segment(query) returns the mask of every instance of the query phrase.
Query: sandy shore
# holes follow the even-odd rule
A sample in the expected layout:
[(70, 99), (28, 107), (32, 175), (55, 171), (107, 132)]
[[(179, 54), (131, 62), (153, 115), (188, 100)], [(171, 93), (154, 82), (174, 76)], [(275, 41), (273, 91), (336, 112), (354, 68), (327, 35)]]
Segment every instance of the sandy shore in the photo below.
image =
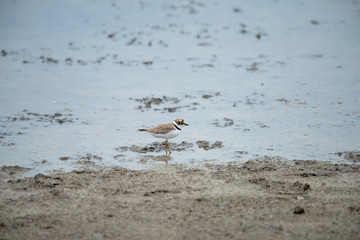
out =
[(246, 162), (243, 166), (229, 165), (225, 166), (209, 165), (202, 169), (189, 169), (174, 165), (164, 165), (150, 171), (134, 171), (116, 167), (81, 170), (50, 175), (39, 174), (30, 178), (6, 180), (9, 176), (9, 168), (3, 167), (1, 172), (0, 191), (0, 239), (194, 239), (360, 239), (360, 166), (336, 164), (314, 161), (292, 161), (284, 162), (271, 158)]

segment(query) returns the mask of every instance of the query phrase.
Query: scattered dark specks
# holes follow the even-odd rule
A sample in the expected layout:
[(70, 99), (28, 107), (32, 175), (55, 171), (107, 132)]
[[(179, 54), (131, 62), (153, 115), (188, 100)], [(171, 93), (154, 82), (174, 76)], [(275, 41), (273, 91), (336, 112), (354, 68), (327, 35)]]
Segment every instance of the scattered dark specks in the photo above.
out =
[(115, 160), (119, 160), (123, 158), (124, 158), (125, 155), (123, 154), (118, 154), (114, 156), (114, 157)]
[(116, 33), (111, 33), (110, 35), (109, 33), (107, 37), (110, 38), (110, 39), (115, 37), (116, 35)]
[(259, 68), (257, 63), (256, 62), (254, 63), (249, 67), (245, 69), (249, 72), (254, 72), (259, 71)]
[(196, 66), (199, 68), (209, 67), (210, 68), (215, 66), (212, 64), (203, 64), (201, 65)]
[(347, 152), (348, 151), (344, 152), (339, 152), (335, 153), (336, 155), (340, 157), (344, 157), (346, 160), (356, 163), (360, 162), (360, 151), (351, 151)]
[(320, 54), (313, 54), (312, 57), (315, 58), (322, 58), (324, 56)]
[(80, 65), (84, 65), (82, 66), (87, 65), (87, 62), (84, 60), (79, 60), (81, 59), (77, 60), (77, 63)]
[(169, 47), (169, 45), (164, 42), (165, 41), (160, 40), (159, 39), (158, 44), (163, 46), (164, 47)]
[(123, 152), (128, 150), (128, 147), (126, 146), (121, 146), (123, 147), (119, 147), (115, 148), (116, 151)]
[(243, 34), (245, 34), (249, 32), (245, 29), (242, 29), (241, 32)]
[(59, 61), (53, 58), (49, 57), (40, 56), (39, 58), (41, 59), (42, 63), (52, 63), (57, 64), (58, 62)]
[(217, 127), (223, 127), (221, 128), (228, 127), (234, 125), (234, 123), (233, 119), (228, 118), (224, 118), (220, 120), (216, 119), (215, 122), (214, 122), (211, 124)]
[(65, 64), (71, 66), (73, 61), (71, 58), (66, 58), (65, 60)]
[(152, 65), (154, 63), (151, 61), (144, 61), (143, 64), (146, 65)]
[(287, 104), (291, 101), (285, 98), (278, 98), (277, 101), (281, 102), (285, 102), (283, 103)]
[(207, 201), (207, 199), (202, 197), (194, 199), (199, 202)]
[(207, 151), (211, 149), (218, 148), (222, 148), (223, 146), (222, 142), (221, 141), (217, 141), (210, 145), (210, 142), (208, 141), (203, 140), (201, 141), (197, 141), (196, 143), (200, 149), (201, 148), (202, 148)]
[[(141, 103), (143, 104), (136, 107), (136, 108), (142, 111), (144, 111), (144, 109), (151, 109), (154, 105), (158, 105), (166, 103), (171, 104), (176, 104), (180, 101), (178, 98), (172, 97), (163, 96), (162, 98), (158, 97), (147, 97), (140, 99), (130, 99)], [(168, 112), (176, 112), (179, 107), (180, 106), (177, 106), (173, 107), (167, 107), (163, 108), (163, 111)], [(162, 109), (154, 108), (153, 109), (154, 111), (158, 111)]]
[(270, 128), (270, 126), (269, 126), (264, 123), (260, 121), (257, 121), (256, 124), (261, 128)]
[(130, 40), (127, 44), (128, 45), (133, 45), (137, 40), (137, 38), (134, 38)]
[(234, 123), (234, 121), (233, 120), (228, 118), (224, 118), (225, 124), (224, 122), (224, 127), (232, 126)]
[(247, 71), (251, 72), (255, 72), (259, 70), (258, 66), (256, 62), (254, 62), (248, 69), (247, 67)]
[(236, 13), (242, 13), (242, 10), (236, 7), (234, 9), (233, 7), (233, 12)]
[(315, 20), (311, 20), (310, 23), (313, 25), (319, 25), (319, 21)]
[(197, 144), (199, 148), (203, 148), (205, 150), (209, 150), (210, 146), (209, 148), (210, 142), (204, 140), (202, 141), (197, 141), (196, 144)]
[[(29, 112), (26, 109), (22, 112), (26, 112), (27, 117), (23, 115), (17, 115), (17, 117), (8, 117), (9, 122), (10, 121), (29, 121), (34, 120), (37, 122), (43, 122), (58, 123), (60, 124), (73, 122), (74, 120), (75, 119), (71, 118), (72, 114), (68, 113), (61, 113), (49, 114), (39, 113)], [(23, 133), (18, 131), (17, 135), (22, 135)]]
[(211, 46), (211, 44), (210, 43), (202, 42), (197, 44), (199, 45), (197, 46)]
[(208, 99), (213, 97), (213, 95), (205, 94), (201, 97), (204, 99)]
[(202, 97), (204, 99), (208, 99), (213, 97), (214, 96), (220, 96), (220, 92), (217, 92), (213, 94), (203, 94)]
[(148, 192), (147, 192), (142, 196), (150, 196), (155, 194), (164, 193), (170, 193), (174, 194), (181, 193), (181, 191), (176, 189), (177, 190), (175, 190), (159, 189), (154, 191)]
[(1, 54), (3, 57), (4, 57), (8, 55), (7, 51), (3, 50), (2, 49)]
[(176, 107), (170, 107), (168, 108), (164, 108), (164, 110), (170, 112), (170, 113), (175, 112), (176, 112), (178, 108)]
[[(116, 150), (120, 152), (124, 152), (129, 151), (140, 153), (157, 152), (163, 151), (165, 149), (165, 145), (161, 142), (154, 142), (146, 146), (139, 146), (133, 145), (129, 147), (125, 146), (123, 147), (119, 147), (114, 150)], [(183, 142), (181, 144), (171, 143), (169, 143), (171, 149), (175, 151), (184, 151), (188, 149), (193, 147), (193, 143)], [(124, 156), (126, 156), (122, 154), (120, 154), (114, 157), (115, 159), (120, 158)], [(145, 162), (150, 159), (143, 159), (142, 162), (145, 163)], [(154, 157), (147, 156), (152, 159)]]
[(86, 160), (79, 160), (75, 163), (81, 165), (93, 165), (96, 163), (94, 161)]
[(102, 157), (88, 153), (88, 154), (84, 155), (86, 156), (81, 156), (79, 160), (78, 162), (77, 160), (77, 164), (94, 164), (93, 160), (101, 161), (102, 159)]
[(17, 166), (5, 166), (5, 165), (0, 168), (3, 172), (9, 173), (7, 174), (13, 175), (25, 172), (26, 171), (31, 170), (30, 168), (26, 168)]
[(235, 151), (236, 154), (241, 155), (246, 155), (249, 153), (246, 151)]

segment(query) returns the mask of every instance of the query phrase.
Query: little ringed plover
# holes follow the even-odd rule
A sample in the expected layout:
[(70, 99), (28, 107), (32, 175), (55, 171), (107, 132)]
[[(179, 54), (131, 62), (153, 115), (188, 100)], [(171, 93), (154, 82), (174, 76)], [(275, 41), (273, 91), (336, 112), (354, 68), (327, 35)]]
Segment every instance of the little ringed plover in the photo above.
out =
[(168, 139), (174, 138), (175, 137), (179, 135), (181, 131), (181, 127), (184, 125), (189, 127), (189, 125), (185, 123), (183, 119), (179, 118), (180, 119), (175, 119), (172, 123), (164, 124), (162, 124), (150, 129), (138, 129), (138, 131), (143, 131), (151, 133), (154, 137), (166, 139), (165, 143), (166, 155), (169, 149), (169, 157), (171, 153), (171, 152), (170, 148), (168, 144)]

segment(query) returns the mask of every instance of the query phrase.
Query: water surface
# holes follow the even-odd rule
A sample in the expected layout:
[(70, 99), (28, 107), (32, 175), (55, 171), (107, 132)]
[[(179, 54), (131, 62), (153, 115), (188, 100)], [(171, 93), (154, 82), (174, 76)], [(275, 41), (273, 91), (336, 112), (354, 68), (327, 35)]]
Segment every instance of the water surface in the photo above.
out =
[[(156, 160), (165, 152), (138, 153), (130, 150), (131, 146), (144, 147), (160, 140), (135, 130), (139, 128), (150, 127), (181, 117), (191, 126), (184, 128), (181, 135), (170, 142), (179, 144), (183, 142), (193, 145), (181, 151), (174, 151), (169, 162), (200, 166), (207, 162), (220, 164), (230, 162), (243, 162), (249, 159), (267, 156), (276, 156), (286, 159), (314, 159), (323, 161), (348, 162), (334, 153), (358, 151), (360, 146), (359, 107), (360, 86), (359, 82), (360, 50), (360, 5), (355, 1), (205, 1), (60, 1), (1, 1), (0, 6), (0, 41), (1, 45), (0, 70), (0, 157), (1, 165), (17, 165), (31, 168), (36, 172), (59, 169), (68, 170), (92, 163), (103, 165), (117, 165), (133, 169), (145, 169), (164, 162)], [(222, 146), (206, 150), (198, 147), (197, 141), (222, 142)], [(161, 99), (160, 104), (145, 105), (152, 97)]]

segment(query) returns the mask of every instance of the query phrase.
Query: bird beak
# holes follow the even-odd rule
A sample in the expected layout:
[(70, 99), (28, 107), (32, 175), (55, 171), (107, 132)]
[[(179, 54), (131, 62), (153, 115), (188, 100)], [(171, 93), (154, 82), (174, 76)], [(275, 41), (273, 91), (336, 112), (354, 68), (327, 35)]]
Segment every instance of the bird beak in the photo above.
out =
[(183, 122), (183, 125), (189, 126), (187, 123)]

